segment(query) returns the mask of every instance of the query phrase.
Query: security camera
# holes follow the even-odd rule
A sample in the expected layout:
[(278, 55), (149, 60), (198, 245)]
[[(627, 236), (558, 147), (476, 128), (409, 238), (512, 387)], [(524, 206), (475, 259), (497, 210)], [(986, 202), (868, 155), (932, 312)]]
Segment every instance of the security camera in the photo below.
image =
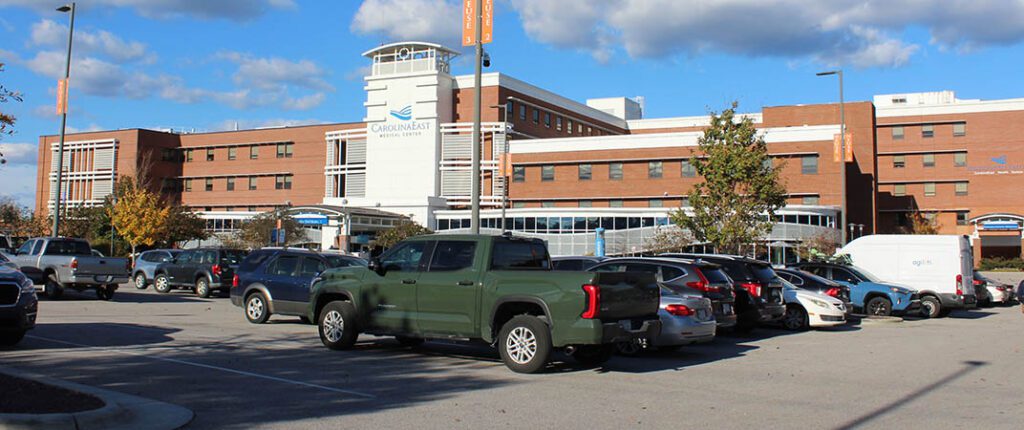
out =
[(485, 67), (490, 67), (491, 62), (489, 54), (486, 52), (484, 52), (482, 58), (482, 66)]

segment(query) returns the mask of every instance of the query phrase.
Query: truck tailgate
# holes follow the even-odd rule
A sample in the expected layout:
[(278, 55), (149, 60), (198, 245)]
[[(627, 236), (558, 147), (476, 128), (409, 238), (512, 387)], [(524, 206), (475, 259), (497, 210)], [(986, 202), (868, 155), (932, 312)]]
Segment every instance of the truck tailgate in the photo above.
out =
[(600, 296), (598, 318), (606, 320), (628, 319), (656, 315), (660, 305), (660, 288), (653, 274), (634, 272), (596, 272), (594, 282), (599, 288)]
[(127, 260), (123, 258), (83, 256), (77, 256), (73, 258), (77, 263), (77, 267), (74, 271), (74, 275), (79, 277), (115, 275), (116, 276), (127, 276), (128, 272), (127, 265)]

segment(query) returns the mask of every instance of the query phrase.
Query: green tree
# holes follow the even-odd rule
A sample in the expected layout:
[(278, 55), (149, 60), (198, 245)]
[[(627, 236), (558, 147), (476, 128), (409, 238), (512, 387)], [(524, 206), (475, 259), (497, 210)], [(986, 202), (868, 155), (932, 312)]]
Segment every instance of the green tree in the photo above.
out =
[(163, 204), (157, 195), (136, 183), (133, 178), (125, 178), (117, 184), (116, 201), (108, 210), (108, 214), (112, 219), (113, 225), (117, 232), (131, 245), (131, 254), (135, 254), (138, 246), (153, 246), (164, 237), (166, 222), (170, 208)]
[(36, 216), (26, 207), (20, 205), (12, 198), (5, 196), (0, 196), (0, 233), (18, 237), (35, 237), (49, 235), (49, 221), (45, 218)]
[(712, 112), (710, 125), (698, 141), (698, 148), (704, 157), (692, 157), (691, 162), (704, 181), (695, 185), (688, 196), (694, 214), (688, 215), (681, 207), (669, 214), (675, 224), (692, 233), (697, 241), (710, 243), (720, 251), (737, 252), (741, 246), (761, 239), (773, 226), (771, 219), (775, 212), (785, 204), (786, 189), (779, 181), (779, 167), (771, 164), (766, 144), (749, 118), (738, 119), (735, 114), (738, 105), (735, 101), (731, 107), (718, 114)]
[(206, 230), (206, 222), (186, 207), (180, 205), (176, 205), (171, 207), (167, 217), (164, 235), (160, 242), (165, 246), (169, 247), (173, 247), (176, 243), (194, 240), (203, 240), (208, 238), (209, 234)]
[(692, 235), (689, 231), (678, 228), (678, 226), (661, 226), (656, 228), (654, 234), (646, 239), (644, 248), (645, 252), (653, 254), (672, 252), (683, 252), (687, 246), (692, 245), (694, 242)]
[(292, 244), (300, 243), (305, 237), (302, 225), (283, 209), (260, 213), (243, 224), (241, 228), (225, 242), (243, 246), (250, 249), (271, 245), (271, 233), (276, 227), (278, 219), (285, 231), (285, 246)]
[[(12, 129), (17, 119), (12, 115), (0, 111), (0, 137), (7, 135), (13, 134), (14, 130)], [(22, 101), (22, 97), (20, 93), (8, 89), (0, 83), (0, 103), (6, 103), (10, 101)], [(0, 165), (8, 163), (7, 161), (1, 147), (0, 150)], [(3, 72), (4, 63), (0, 63), (0, 72)]]
[(434, 233), (432, 231), (413, 221), (408, 220), (403, 222), (391, 229), (380, 232), (376, 235), (375, 244), (385, 249), (392, 247), (397, 243), (407, 238), (415, 236)]

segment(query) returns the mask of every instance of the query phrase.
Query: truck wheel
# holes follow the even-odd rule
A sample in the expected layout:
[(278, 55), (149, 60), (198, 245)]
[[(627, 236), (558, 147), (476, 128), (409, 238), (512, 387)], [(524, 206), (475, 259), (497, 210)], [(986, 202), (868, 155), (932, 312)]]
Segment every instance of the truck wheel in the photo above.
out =
[(198, 297), (202, 298), (206, 298), (210, 297), (210, 287), (209, 280), (205, 277), (201, 277), (195, 281), (195, 293)]
[(414, 347), (422, 345), (425, 341), (425, 339), (417, 337), (405, 336), (396, 336), (396, 340), (397, 340), (399, 344), (405, 347)]
[(262, 293), (256, 292), (248, 296), (244, 306), (246, 319), (251, 323), (256, 324), (261, 324), (267, 321), (270, 315), (269, 307), (265, 298)]
[(545, 367), (549, 359), (552, 348), (549, 329), (547, 325), (537, 317), (529, 315), (519, 315), (504, 324), (499, 333), (498, 342), (499, 353), (506, 366), (513, 371), (519, 373), (536, 373)]
[(786, 311), (782, 321), (785, 328), (792, 331), (805, 331), (809, 326), (809, 322), (807, 312), (802, 306), (796, 305), (790, 305), (786, 307)]
[(0, 332), (0, 346), (12, 346), (17, 344), (23, 339), (27, 332), (23, 330), (21, 331), (8, 331)]
[(619, 342), (615, 343), (615, 348), (618, 353), (625, 356), (636, 356), (640, 354), (643, 350), (643, 345), (638, 341), (629, 341), (627, 342)]
[(868, 316), (890, 316), (892, 312), (892, 303), (888, 298), (880, 297), (874, 297), (868, 301), (865, 307)]
[(351, 303), (343, 301), (334, 301), (329, 303), (323, 308), (319, 317), (318, 328), (320, 339), (325, 346), (334, 350), (341, 350), (350, 349), (355, 343), (358, 337), (358, 329), (356, 321), (356, 312)]
[(136, 274), (134, 278), (134, 284), (137, 289), (141, 290), (145, 290), (147, 287), (147, 282), (145, 274), (141, 273)]
[(55, 275), (49, 274), (44, 285), (44, 292), (49, 299), (54, 300), (60, 299), (63, 294), (64, 289), (56, 279)]
[(943, 310), (940, 301), (936, 298), (932, 296), (926, 296), (921, 298), (922, 312), (922, 316), (926, 318), (938, 318)]
[(165, 294), (171, 292), (171, 286), (169, 282), (169, 279), (166, 274), (159, 274), (155, 276), (154, 285), (154, 290), (160, 293)]
[(572, 355), (573, 359), (582, 364), (589, 366), (595, 366), (603, 364), (612, 358), (617, 348), (613, 345), (584, 345), (576, 349)]
[(109, 301), (113, 298), (115, 290), (112, 286), (107, 285), (103, 286), (99, 286), (96, 290), (97, 296), (100, 300)]

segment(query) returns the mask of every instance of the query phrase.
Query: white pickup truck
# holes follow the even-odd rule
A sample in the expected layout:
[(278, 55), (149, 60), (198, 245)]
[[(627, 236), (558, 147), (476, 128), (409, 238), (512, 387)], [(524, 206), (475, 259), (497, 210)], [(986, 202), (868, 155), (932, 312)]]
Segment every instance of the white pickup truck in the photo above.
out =
[(101, 257), (95, 256), (89, 243), (85, 239), (45, 237), (27, 240), (10, 258), (20, 270), (36, 284), (44, 284), (44, 293), (52, 300), (61, 297), (66, 288), (82, 291), (89, 289), (95, 289), (98, 297), (103, 300), (110, 300), (120, 283), (129, 282), (129, 260), (124, 258)]

